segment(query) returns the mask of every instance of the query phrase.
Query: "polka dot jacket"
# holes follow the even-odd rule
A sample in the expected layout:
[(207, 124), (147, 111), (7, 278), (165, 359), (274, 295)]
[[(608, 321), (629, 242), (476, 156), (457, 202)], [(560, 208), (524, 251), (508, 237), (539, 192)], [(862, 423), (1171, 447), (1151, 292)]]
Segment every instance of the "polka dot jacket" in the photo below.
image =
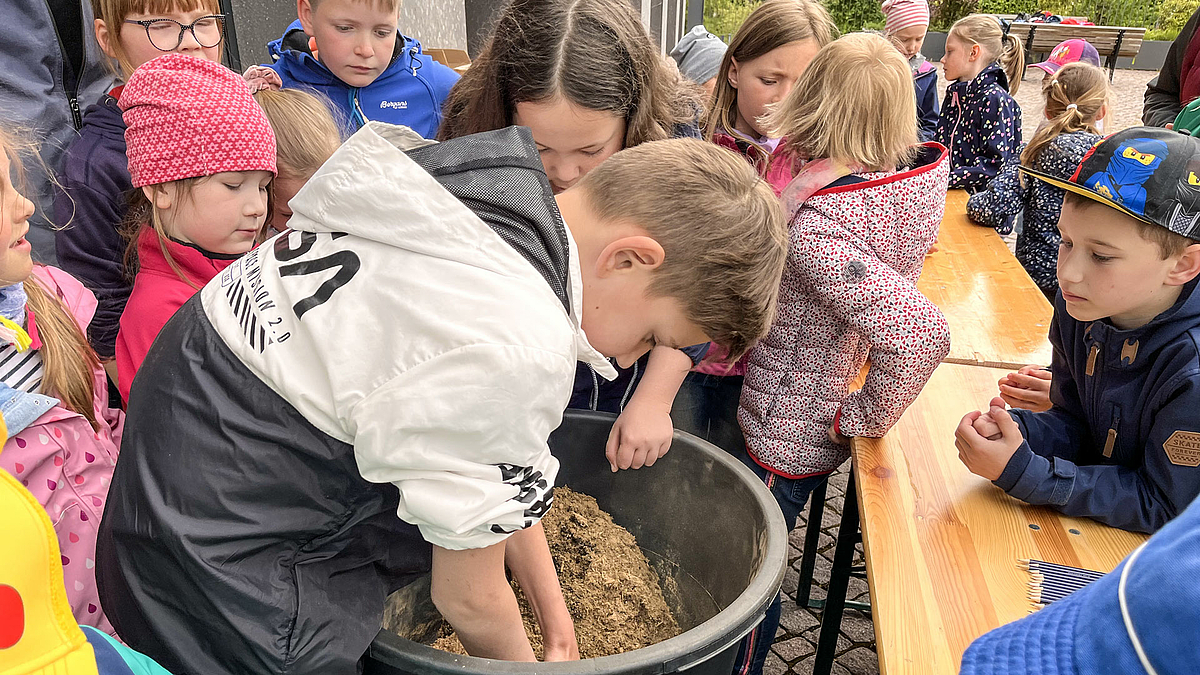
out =
[[(97, 367), (94, 373), (94, 412), (100, 427), (95, 430), (83, 416), (59, 405), (51, 409), (6, 442), (0, 452), (0, 468), (15, 476), (39, 501), (46, 510), (54, 526), (60, 547), (67, 597), (76, 621), (111, 634), (114, 630), (101, 609), (95, 578), (95, 550), (98, 529), (117, 457), (124, 417), (122, 411), (108, 408), (107, 380), (103, 369)], [(37, 267), (34, 272), (45, 288), (58, 295), (85, 332), (97, 306), (94, 296), (70, 275), (52, 267)]]
[[(771, 471), (789, 478), (830, 472), (848, 458), (848, 448), (833, 444), (826, 435), (837, 414), (840, 432), (849, 436), (880, 437), (896, 422), (949, 350), (950, 336), (943, 314), (915, 288), (927, 252), (936, 239), (943, 213), (949, 165), (944, 147), (928, 142), (913, 167), (897, 172), (860, 174), (858, 183), (837, 182), (812, 195), (789, 221), (790, 251), (781, 284), (777, 316), (766, 337), (750, 351), (738, 416), (751, 454)], [(847, 389), (869, 357), (872, 365), (863, 388), (850, 394)]]
[[(1043, 292), (1052, 297), (1058, 290), (1056, 273), (1058, 250), (1061, 240), (1057, 227), (1064, 194), (1062, 189), (1028, 176), (1024, 177), (1024, 186), (1019, 173), (1020, 157), (1018, 152), (1006, 161), (1002, 170), (986, 189), (970, 197), (967, 207), (968, 216), (975, 222), (993, 227), (1002, 235), (1011, 233), (1017, 214), (1024, 213), (1023, 228), (1017, 239), (1016, 256), (1033, 280)], [(1088, 150), (1101, 140), (1101, 136), (1085, 132), (1062, 133), (1044, 147), (1032, 168), (1065, 180), (1074, 174)]]
[(1021, 142), (1021, 109), (1008, 92), (1007, 76), (998, 64), (991, 64), (970, 82), (952, 82), (946, 92), (934, 139), (949, 149), (951, 172), (948, 187), (965, 189), (972, 193), (984, 189), (989, 181), (998, 174), (1005, 160), (1018, 152)]

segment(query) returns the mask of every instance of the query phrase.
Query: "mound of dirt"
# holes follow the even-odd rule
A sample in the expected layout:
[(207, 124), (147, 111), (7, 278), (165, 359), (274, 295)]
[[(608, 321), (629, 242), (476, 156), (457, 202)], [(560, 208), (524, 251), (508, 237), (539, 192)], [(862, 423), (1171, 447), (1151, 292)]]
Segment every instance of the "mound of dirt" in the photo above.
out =
[[(629, 531), (613, 522), (609, 514), (601, 510), (594, 498), (560, 487), (555, 489), (553, 506), (542, 521), (559, 576), (568, 610), (573, 617), (581, 658), (593, 658), (621, 653), (649, 646), (678, 635), (681, 631), (665, 600), (659, 579)], [(515, 581), (513, 585), (521, 610), (525, 626), (537, 657), (542, 659), (542, 642), (540, 630), (529, 605)], [(460, 643), (447, 624), (433, 646), (445, 651), (466, 654)]]

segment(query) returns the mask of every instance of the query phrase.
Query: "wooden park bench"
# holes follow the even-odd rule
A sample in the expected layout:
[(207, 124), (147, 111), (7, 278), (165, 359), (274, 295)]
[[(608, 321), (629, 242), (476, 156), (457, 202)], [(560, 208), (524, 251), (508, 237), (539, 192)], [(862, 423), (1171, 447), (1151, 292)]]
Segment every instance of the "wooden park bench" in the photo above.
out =
[(1008, 32), (1020, 38), (1024, 42), (1026, 63), (1031, 63), (1031, 57), (1034, 53), (1047, 54), (1053, 51), (1054, 47), (1065, 40), (1074, 39), (1084, 39), (1094, 47), (1101, 56), (1106, 57), (1105, 66), (1109, 69), (1110, 81), (1113, 77), (1118, 57), (1137, 57), (1146, 31), (1144, 27), (1096, 26), (1068, 25), (1048, 23), (1009, 22), (1000, 17), (1008, 27)]

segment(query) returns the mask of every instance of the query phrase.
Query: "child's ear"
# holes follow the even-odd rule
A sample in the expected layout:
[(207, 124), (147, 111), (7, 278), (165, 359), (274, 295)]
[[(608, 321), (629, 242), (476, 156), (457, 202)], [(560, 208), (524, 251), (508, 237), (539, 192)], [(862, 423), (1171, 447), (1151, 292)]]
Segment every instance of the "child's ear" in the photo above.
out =
[(118, 58), (112, 44), (112, 40), (119, 40), (119, 35), (112, 35), (103, 19), (94, 19), (94, 31), (97, 42), (104, 54), (110, 58), (114, 59)]
[(971, 47), (968, 60), (972, 62), (977, 60), (981, 55), (982, 48), (976, 44)]
[(1104, 119), (1107, 115), (1108, 111), (1108, 107), (1107, 103), (1102, 105), (1097, 114), (1094, 121), (1100, 121)]
[(1177, 262), (1175, 266), (1168, 275), (1166, 283), (1170, 285), (1183, 285), (1200, 275), (1200, 243), (1189, 245)]
[(604, 277), (618, 272), (636, 270), (653, 270), (660, 266), (665, 259), (665, 253), (661, 245), (649, 236), (628, 236), (619, 238), (609, 243), (598, 256), (596, 272), (598, 277)]
[(312, 5), (310, 0), (297, 0), (297, 15), (302, 25), (303, 31), (311, 37), (313, 34)]
[(141, 188), (143, 193), (154, 208), (161, 210), (167, 210), (171, 208), (172, 204), (172, 195), (166, 188), (160, 185), (148, 185)]
[(737, 60), (731, 57), (730, 60), (730, 66), (727, 75), (727, 80), (731, 87), (732, 87), (736, 90), (738, 87), (738, 72), (739, 68)]

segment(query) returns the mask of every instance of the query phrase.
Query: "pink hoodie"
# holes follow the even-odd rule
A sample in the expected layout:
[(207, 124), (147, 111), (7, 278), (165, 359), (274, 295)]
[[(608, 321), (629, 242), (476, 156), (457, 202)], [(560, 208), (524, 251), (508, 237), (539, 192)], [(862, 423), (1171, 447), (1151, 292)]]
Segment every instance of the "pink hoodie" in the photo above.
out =
[[(97, 533), (117, 457), (124, 418), (122, 411), (109, 408), (107, 377), (102, 367), (94, 371), (94, 414), (101, 428), (95, 430), (83, 416), (60, 405), (53, 408), (15, 436), (8, 439), (0, 453), (0, 467), (12, 474), (35, 495), (48, 513), (58, 535), (68, 599), (77, 622), (113, 634), (113, 629), (101, 609), (95, 582), (94, 559)], [(73, 277), (57, 268), (37, 266), (33, 275), (67, 307), (85, 333), (97, 306), (96, 297)]]

